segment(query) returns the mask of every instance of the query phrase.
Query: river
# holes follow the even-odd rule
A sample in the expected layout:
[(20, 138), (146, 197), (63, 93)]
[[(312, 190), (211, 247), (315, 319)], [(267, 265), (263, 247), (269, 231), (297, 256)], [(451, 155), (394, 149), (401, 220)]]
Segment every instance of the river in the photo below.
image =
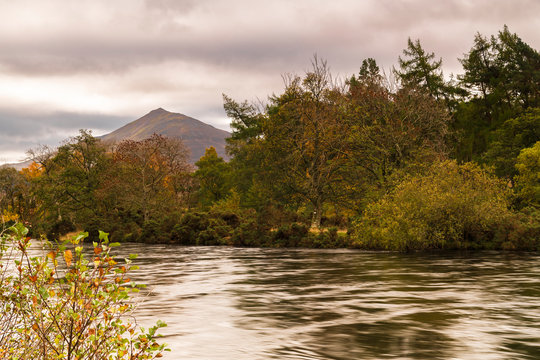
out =
[(161, 332), (172, 351), (165, 354), (165, 359), (233, 360), (288, 359), (540, 359), (540, 255), (493, 252), (469, 253), (408, 254), (376, 253), (346, 250), (270, 249), (251, 249), (220, 247), (186, 247), (159, 245), (125, 244), (116, 252), (140, 254), (136, 262), (142, 268), (132, 274), (132, 279), (148, 285), (135, 315), (145, 326), (161, 319), (169, 324)]

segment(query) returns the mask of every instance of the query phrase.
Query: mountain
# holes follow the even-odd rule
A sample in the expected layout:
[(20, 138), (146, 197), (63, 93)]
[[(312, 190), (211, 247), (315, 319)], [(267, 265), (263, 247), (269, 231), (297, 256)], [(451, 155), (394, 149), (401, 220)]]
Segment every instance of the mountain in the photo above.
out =
[(152, 111), (140, 118), (108, 134), (101, 136), (101, 139), (106, 142), (119, 142), (126, 139), (129, 139), (138, 141), (147, 138), (155, 133), (172, 138), (180, 138), (191, 151), (190, 162), (194, 163), (200, 159), (204, 154), (206, 148), (213, 146), (219, 155), (227, 159), (225, 148), (225, 139), (230, 136), (229, 132), (222, 130), (180, 113), (173, 113), (160, 108)]

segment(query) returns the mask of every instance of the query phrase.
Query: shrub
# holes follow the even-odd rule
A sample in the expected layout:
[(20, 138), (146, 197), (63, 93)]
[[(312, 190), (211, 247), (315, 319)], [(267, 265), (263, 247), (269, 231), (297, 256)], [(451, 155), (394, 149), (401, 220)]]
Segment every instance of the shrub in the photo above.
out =
[(184, 245), (197, 245), (197, 239), (200, 232), (206, 230), (209, 224), (208, 219), (206, 213), (192, 212), (188, 212), (181, 218), (178, 224), (174, 226), (171, 235), (172, 240), (176, 243)]
[(308, 226), (304, 224), (293, 223), (293, 224), (281, 226), (273, 235), (272, 240), (272, 246), (279, 247), (296, 247), (301, 246), (303, 240), (308, 236), (309, 230)]
[(404, 251), (428, 249), (467, 248), (486, 248), (501, 247), (502, 242), (507, 241), (505, 225), (513, 215), (508, 209), (509, 201), (509, 191), (505, 183), (473, 163), (459, 165), (454, 161), (445, 161), (433, 165), (426, 175), (414, 177), (404, 181), (391, 193), (385, 196), (379, 201), (368, 206), (363, 215), (351, 228), (351, 235), (357, 247)]
[(106, 232), (99, 232), (100, 243), (94, 243), (92, 261), (85, 260), (82, 246), (77, 245), (89, 234), (82, 233), (67, 243), (57, 246), (49, 245), (49, 251), (37, 256), (31, 256), (29, 238), (25, 237), (29, 231), (18, 223), (0, 236), (0, 307), (0, 359), (38, 359), (91, 360), (98, 359), (153, 359), (161, 356), (166, 346), (156, 343), (156, 329), (166, 325), (161, 322), (147, 331), (137, 326), (130, 316), (134, 305), (129, 298), (129, 292), (139, 289), (127, 277), (129, 270), (134, 269), (129, 260), (123, 265), (117, 263), (109, 251), (116, 244), (109, 244)]
[(268, 236), (269, 232), (261, 226), (259, 221), (255, 218), (251, 218), (246, 220), (234, 229), (233, 233), (230, 239), (230, 244), (236, 246), (248, 247), (251, 246), (266, 246), (268, 242)]

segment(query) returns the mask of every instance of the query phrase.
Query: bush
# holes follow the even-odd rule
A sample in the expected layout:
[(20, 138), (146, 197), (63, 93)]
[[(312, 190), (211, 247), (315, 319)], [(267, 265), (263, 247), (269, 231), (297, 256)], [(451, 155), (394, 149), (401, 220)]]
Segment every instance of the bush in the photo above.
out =
[(509, 220), (504, 226), (504, 231), (499, 231), (500, 239), (498, 239), (501, 244), (501, 248), (508, 250), (524, 249), (525, 250), (540, 250), (540, 211), (533, 207), (528, 207), (523, 209), (512, 217)]
[(171, 233), (172, 242), (184, 245), (223, 245), (246, 246), (261, 246), (265, 231), (257, 220), (256, 213), (252, 210), (228, 208), (213, 206), (209, 212), (188, 212), (181, 217), (177, 225), (175, 225)]
[(433, 165), (426, 175), (414, 177), (404, 181), (391, 193), (385, 196), (379, 201), (368, 206), (363, 215), (351, 228), (351, 233), (355, 246), (363, 248), (404, 251), (430, 249), (481, 248), (501, 248), (502, 243), (509, 241), (506, 225), (514, 215), (508, 210), (509, 200), (509, 191), (505, 183), (475, 164), (470, 163), (459, 165), (454, 161), (446, 161)]
[(308, 225), (303, 224), (293, 223), (293, 224), (281, 226), (272, 236), (272, 245), (276, 247), (296, 247), (301, 246), (303, 240), (307, 238), (309, 231)]
[(230, 245), (243, 247), (268, 246), (269, 240), (269, 232), (261, 226), (259, 221), (255, 218), (251, 218), (246, 220), (240, 224), (234, 230), (232, 235), (230, 239)]
[(178, 224), (174, 226), (171, 235), (173, 242), (183, 245), (197, 245), (197, 240), (198, 236), (201, 231), (206, 230), (209, 224), (207, 214), (205, 213), (193, 212), (189, 212), (182, 216)]
[(138, 327), (131, 316), (134, 304), (129, 298), (129, 292), (139, 289), (126, 276), (133, 267), (128, 259), (123, 266), (115, 261), (110, 252), (112, 245), (108, 241), (106, 233), (99, 232), (100, 243), (94, 243), (92, 263), (84, 258), (82, 247), (77, 244), (89, 235), (82, 233), (67, 243), (59, 246), (50, 246), (49, 251), (38, 256), (31, 256), (29, 250), (30, 242), (27, 236), (28, 230), (18, 223), (0, 236), (0, 294), (2, 310), (0, 314), (0, 359), (63, 359), (67, 360), (114, 359), (153, 359), (161, 356), (166, 346), (156, 343), (156, 330), (166, 325), (161, 322), (147, 331)]

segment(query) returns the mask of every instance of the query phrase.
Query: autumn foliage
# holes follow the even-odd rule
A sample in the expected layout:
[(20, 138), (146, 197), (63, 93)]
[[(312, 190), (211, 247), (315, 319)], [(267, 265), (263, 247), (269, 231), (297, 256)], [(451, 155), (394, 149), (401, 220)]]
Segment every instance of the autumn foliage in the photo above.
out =
[(152, 359), (161, 357), (166, 346), (158, 342), (156, 331), (165, 324), (161, 322), (146, 331), (138, 327), (131, 316), (136, 302), (130, 299), (130, 292), (137, 291), (139, 287), (129, 280), (129, 271), (134, 269), (130, 259), (120, 262), (112, 256), (111, 249), (115, 244), (109, 243), (106, 233), (100, 233), (100, 241), (93, 245), (92, 253), (87, 255), (81, 243), (88, 234), (82, 233), (59, 246), (45, 242), (33, 245), (27, 236), (27, 229), (18, 224), (1, 233), (0, 241), (0, 294), (2, 310), (0, 314), (0, 359), (64, 359), (68, 360), (103, 359)]

